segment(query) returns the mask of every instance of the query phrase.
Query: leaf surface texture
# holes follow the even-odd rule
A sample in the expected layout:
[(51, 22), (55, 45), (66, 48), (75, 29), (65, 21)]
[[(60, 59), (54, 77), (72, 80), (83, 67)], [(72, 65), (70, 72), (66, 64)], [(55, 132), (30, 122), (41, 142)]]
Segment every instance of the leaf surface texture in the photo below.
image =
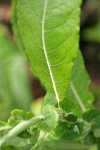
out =
[(55, 95), (58, 102), (63, 99), (69, 84), (73, 64), (73, 60), (76, 55), (79, 48), (79, 34), (78, 36), (79, 28), (79, 22), (80, 8), (81, 0), (76, 0), (78, 1), (72, 0), (39, 0), (20, 0), (22, 1), (17, 0), (17, 7), (18, 25), (23, 42), (27, 51), (28, 56), (32, 65), (33, 70), (37, 76), (41, 81), (48, 91)]

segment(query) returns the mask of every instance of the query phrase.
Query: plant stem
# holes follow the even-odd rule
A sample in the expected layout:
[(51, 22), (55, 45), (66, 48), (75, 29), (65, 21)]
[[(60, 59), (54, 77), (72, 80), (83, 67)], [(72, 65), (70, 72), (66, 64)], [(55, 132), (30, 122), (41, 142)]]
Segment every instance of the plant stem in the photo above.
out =
[(37, 116), (30, 119), (26, 121), (21, 122), (17, 125), (11, 130), (8, 132), (9, 133), (5, 135), (0, 141), (0, 147), (6, 142), (10, 140), (12, 138), (17, 135), (21, 132), (23, 131), (32, 125), (34, 125), (38, 122), (46, 118), (42, 115), (41, 116)]

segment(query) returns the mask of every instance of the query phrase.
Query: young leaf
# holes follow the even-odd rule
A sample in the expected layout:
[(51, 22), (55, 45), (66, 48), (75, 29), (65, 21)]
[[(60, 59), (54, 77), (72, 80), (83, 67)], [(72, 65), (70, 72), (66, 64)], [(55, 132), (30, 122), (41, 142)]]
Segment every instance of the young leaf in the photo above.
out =
[(64, 101), (61, 101), (60, 105), (63, 110), (67, 113), (71, 113), (70, 112), (78, 116), (82, 115), (81, 114), (81, 112), (79, 106), (75, 103), (76, 102), (71, 99), (67, 97), (66, 97), (62, 100)]
[(16, 126), (16, 125), (22, 121), (31, 119), (33, 116), (34, 115), (30, 112), (26, 112), (22, 110), (18, 110), (16, 109), (11, 112), (11, 116), (8, 121), (8, 124), (12, 127)]
[(57, 102), (58, 102), (64, 98), (70, 80), (72, 67), (73, 65), (73, 60), (76, 56), (79, 48), (78, 44), (79, 42), (79, 22), (80, 8), (81, 0), (76, 0), (78, 1), (72, 0), (40, 0), (26, 0), (20, 0), (22, 1), (17, 0), (17, 7), (18, 24), (21, 36), (29, 58), (33, 69), (37, 75), (37, 76), (41, 81), (48, 91), (57, 97), (56, 98)]
[(68, 91), (68, 97), (69, 97), (76, 102), (76, 105), (77, 103), (80, 107), (82, 112), (83, 112), (87, 111), (85, 110), (91, 107), (92, 105), (93, 99), (93, 95), (90, 93), (88, 88), (89, 88), (90, 79), (89, 78), (86, 71), (84, 66), (84, 62), (82, 56), (80, 51), (75, 61), (74, 67), (73, 71), (72, 78), (70, 85), (70, 87)]
[(58, 115), (55, 109), (55, 108), (50, 105), (46, 105), (42, 110), (42, 114), (45, 116), (45, 120), (38, 123), (37, 127), (41, 130), (45, 131), (49, 131), (53, 130), (56, 126), (58, 121)]
[[(34, 126), (40, 121), (44, 120), (45, 119), (43, 115), (39, 116), (33, 117), (30, 119), (27, 120), (27, 118), (28, 117), (30, 118), (30, 117), (29, 113), (28, 116), (27, 116), (27, 113), (26, 116), (24, 116), (26, 119), (24, 120), (22, 120), (23, 115), (24, 114), (20, 114), (22, 115), (21, 117), (19, 113), (18, 111), (18, 118), (17, 117), (16, 119), (17, 113), (15, 116), (16, 121), (14, 124), (13, 123), (13, 119), (12, 122), (8, 123), (11, 124), (13, 126), (15, 126), (10, 130), (8, 130), (10, 131), (3, 136), (1, 136), (0, 141), (0, 149), (1, 147), (4, 143), (6, 143), (12, 139), (17, 136), (24, 131), (32, 126)], [(17, 122), (18, 122), (17, 125), (16, 124), (16, 123)], [(19, 120), (18, 121), (17, 120), (17, 119)], [(19, 121), (20, 119), (20, 123)]]

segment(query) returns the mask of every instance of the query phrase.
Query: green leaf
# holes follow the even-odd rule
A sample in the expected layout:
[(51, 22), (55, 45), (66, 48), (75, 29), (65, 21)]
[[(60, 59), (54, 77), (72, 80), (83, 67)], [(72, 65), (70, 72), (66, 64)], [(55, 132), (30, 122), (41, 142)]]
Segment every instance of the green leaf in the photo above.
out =
[(64, 112), (65, 111), (67, 113), (71, 113), (76, 115), (79, 116), (80, 116), (81, 112), (80, 114), (80, 110), (79, 106), (75, 103), (76, 102), (72, 100), (74, 99), (71, 100), (70, 98), (66, 97), (62, 100), (64, 101), (61, 101), (60, 105)]
[[(80, 116), (81, 112), (80, 114), (80, 108), (79, 107), (74, 101), (67, 97), (63, 97), (65, 98), (60, 102), (60, 106), (62, 108), (59, 110), (58, 108), (58, 113), (60, 111), (64, 113), (68, 113), (66, 114), (70, 113), (77, 116)], [(42, 107), (44, 107), (44, 106), (49, 105), (57, 107), (57, 102), (55, 97), (49, 92), (47, 92), (47, 93), (43, 100), (43, 106)]]
[(32, 118), (33, 116), (34, 115), (30, 112), (26, 112), (22, 110), (18, 110), (16, 109), (11, 112), (11, 116), (8, 121), (8, 125), (12, 127), (16, 126), (16, 125), (22, 121), (28, 120)]
[(30, 0), (24, 1), (26, 0), (20, 0), (22, 1), (17, 0), (17, 7), (18, 25), (20, 32), (21, 37), (23, 41), (25, 47), (27, 51), (28, 56), (32, 65), (33, 70), (44, 86), (46, 87), (47, 91), (51, 92), (52, 94), (56, 96), (56, 99), (59, 104), (59, 101), (63, 99), (66, 93), (66, 91), (68, 87), (71, 75), (73, 64), (73, 60), (76, 56), (79, 48), (79, 22), (80, 8), (81, 0), (76, 0), (78, 1), (72, 0), (50, 0), (52, 1), (46, 0), (41, 0), (43, 1), (37, 0)]
[[(34, 117), (31, 116), (34, 116), (30, 114), (32, 113), (27, 112), (23, 112), (16, 110), (15, 110), (12, 115), (12, 117), (8, 122), (8, 124), (12, 127), (14, 127), (10, 129), (8, 133), (2, 134), (0, 133), (1, 138), (0, 139), (0, 147), (6, 143), (9, 143), (9, 141), (15, 138), (17, 138), (15, 137), (20, 135), (18, 134), (20, 134), (22, 138), (26, 138), (26, 139), (32, 137), (28, 135), (31, 134), (33, 133), (31, 131), (30, 133), (30, 128), (33, 127), (39, 122), (45, 119), (43, 115)], [(24, 130), (28, 131), (29, 134), (28, 133), (27, 138), (25, 133), (24, 135), (25, 132), (22, 131), (26, 131)], [(28, 143), (30, 144), (29, 140)], [(24, 136), (25, 134), (25, 137)]]
[(54, 107), (50, 105), (46, 105), (42, 110), (42, 114), (45, 116), (45, 120), (38, 123), (37, 127), (41, 130), (45, 131), (49, 131), (53, 130), (56, 126), (58, 121), (58, 115)]
[(74, 66), (72, 77), (71, 84), (70, 82), (70, 87), (68, 91), (68, 97), (69, 97), (73, 100), (74, 100), (75, 103), (79, 105), (81, 111), (83, 112), (87, 111), (85, 110), (88, 109), (92, 107), (93, 97), (94, 96), (90, 93), (88, 87), (89, 89), (90, 80), (85, 68), (83, 58), (81, 54), (81, 53), (80, 51), (75, 61)]
[(68, 122), (60, 122), (57, 127), (55, 131), (55, 135), (57, 136), (59, 140), (63, 139), (67, 141), (68, 143), (68, 141), (72, 143), (79, 143), (83, 142), (82, 139), (84, 138), (81, 138), (83, 129), (82, 130), (83, 126), (82, 125), (80, 129), (80, 124), (78, 125), (77, 123), (72, 125), (67, 123)]
[(55, 130), (55, 136), (58, 137), (59, 141), (62, 139), (67, 140), (66, 142), (75, 143), (83, 143), (87, 145), (97, 144), (95, 143), (97, 143), (97, 139), (94, 135), (91, 129), (91, 125), (82, 119), (78, 119), (75, 123), (74, 121), (72, 125), (71, 123), (67, 121), (61, 122), (59, 122)]
[(43, 100), (43, 107), (47, 105), (55, 106), (57, 103), (55, 96), (53, 95), (49, 92), (47, 92)]
[[(80, 114), (80, 109), (78, 105), (72, 100), (67, 97), (63, 97), (65, 98), (60, 102), (60, 109), (57, 109), (58, 112), (61, 111), (59, 112), (64, 113), (67, 114), (65, 113), (70, 114), (70, 113), (74, 116), (80, 116), (81, 112)], [(46, 105), (50, 105), (56, 107), (57, 108), (57, 102), (55, 97), (49, 92), (48, 91), (45, 97), (44, 96), (42, 108), (46, 106)]]
[(98, 138), (100, 138), (100, 110), (94, 110), (96, 109), (88, 111), (83, 115), (83, 118), (91, 124), (92, 129), (94, 133), (94, 136)]

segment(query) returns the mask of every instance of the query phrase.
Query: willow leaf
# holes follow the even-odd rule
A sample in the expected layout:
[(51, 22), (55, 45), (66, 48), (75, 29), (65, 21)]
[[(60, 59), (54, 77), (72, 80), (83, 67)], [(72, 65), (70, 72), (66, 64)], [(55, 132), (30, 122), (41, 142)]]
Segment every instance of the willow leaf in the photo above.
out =
[(28, 56), (32, 65), (33, 70), (35, 71), (35, 75), (39, 78), (48, 91), (57, 97), (56, 98), (56, 99), (59, 104), (59, 101), (63, 99), (64, 95), (66, 94), (66, 90), (68, 87), (71, 75), (72, 68), (73, 64), (73, 60), (76, 56), (79, 48), (79, 22), (80, 8), (81, 0), (48, 0), (17, 0), (17, 7), (18, 25), (21, 37), (23, 41), (25, 47), (27, 51)]
[(71, 99), (76, 101), (80, 107), (82, 111), (83, 112), (87, 111), (85, 110), (91, 107), (92, 105), (93, 99), (93, 95), (90, 93), (89, 88), (90, 80), (85, 68), (83, 58), (81, 53), (80, 51), (75, 61), (74, 66), (72, 77), (71, 84), (70, 82), (70, 87), (68, 91), (68, 95)]

